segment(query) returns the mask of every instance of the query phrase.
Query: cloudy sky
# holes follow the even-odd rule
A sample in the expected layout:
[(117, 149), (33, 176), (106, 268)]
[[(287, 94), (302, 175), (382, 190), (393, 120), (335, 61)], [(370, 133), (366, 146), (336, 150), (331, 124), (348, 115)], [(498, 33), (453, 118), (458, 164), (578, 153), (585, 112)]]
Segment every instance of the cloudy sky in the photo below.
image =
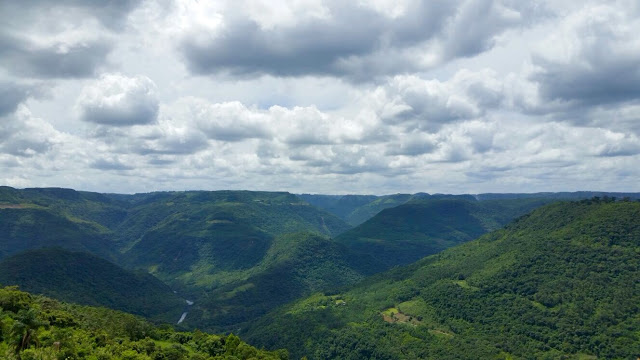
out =
[(357, 193), (436, 192), (457, 193), (597, 190), (640, 192), (640, 3), (636, 0), (208, 0), (98, 0), (0, 0), (0, 184), (16, 187), (58, 186), (92, 191), (130, 193), (159, 190), (214, 189), (280, 190), (316, 193)]

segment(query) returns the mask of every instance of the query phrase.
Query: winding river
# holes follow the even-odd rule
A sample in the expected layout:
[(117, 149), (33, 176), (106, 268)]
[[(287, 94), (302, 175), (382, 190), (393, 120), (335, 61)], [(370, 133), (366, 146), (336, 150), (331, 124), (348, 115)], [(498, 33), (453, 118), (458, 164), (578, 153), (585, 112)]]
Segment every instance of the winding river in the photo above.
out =
[(186, 302), (186, 306), (180, 318), (177, 323), (177, 324), (181, 324), (185, 319), (188, 313), (189, 308), (194, 304), (194, 302), (189, 300), (185, 300)]

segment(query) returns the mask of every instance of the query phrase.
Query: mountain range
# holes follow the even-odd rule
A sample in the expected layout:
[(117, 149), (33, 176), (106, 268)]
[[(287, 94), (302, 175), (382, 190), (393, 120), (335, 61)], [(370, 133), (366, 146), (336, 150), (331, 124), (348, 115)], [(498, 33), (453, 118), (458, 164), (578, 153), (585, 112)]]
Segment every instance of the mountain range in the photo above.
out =
[[(465, 358), (472, 354), (501, 358), (577, 356), (625, 357), (636, 350), (637, 316), (625, 321), (621, 312), (607, 306), (606, 301), (633, 315), (637, 310), (612, 298), (613, 294), (635, 300), (639, 292), (633, 278), (638, 268), (631, 255), (637, 254), (638, 194), (589, 192), (565, 193), (448, 195), (444, 194), (348, 195), (297, 195), (284, 192), (221, 191), (158, 192), (132, 195), (95, 193), (55, 188), (18, 189), (0, 187), (0, 285), (18, 285), (24, 290), (79, 304), (104, 306), (137, 314), (156, 322), (175, 323), (183, 313), (177, 328), (239, 333), (253, 344), (271, 349), (288, 348), (295, 357), (324, 358)], [(585, 333), (585, 326), (596, 326), (602, 339), (594, 340), (594, 332)], [(623, 346), (611, 340), (614, 333), (622, 335)], [(596, 272), (612, 268), (616, 271), (597, 277)], [(592, 291), (610, 294), (595, 298)], [(576, 320), (581, 316), (591, 316), (588, 321)], [(186, 299), (195, 302), (186, 308)], [(628, 283), (625, 291), (620, 280)]]
[(404, 267), (371, 277), (352, 288), (340, 292), (319, 293), (286, 306), (254, 323), (245, 336), (259, 346), (287, 346), (294, 356), (306, 355), (314, 359), (375, 359), (580, 358), (635, 358), (640, 352), (640, 306), (640, 202), (586, 201), (549, 204), (518, 219), (504, 228)]

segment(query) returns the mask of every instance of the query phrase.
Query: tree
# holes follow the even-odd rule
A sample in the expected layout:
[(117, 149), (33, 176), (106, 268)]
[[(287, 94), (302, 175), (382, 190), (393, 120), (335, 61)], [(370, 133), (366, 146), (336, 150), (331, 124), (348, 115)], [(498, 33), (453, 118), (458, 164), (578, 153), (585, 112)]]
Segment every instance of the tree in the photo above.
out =
[(21, 310), (17, 313), (15, 321), (10, 331), (11, 335), (13, 339), (16, 353), (28, 348), (32, 342), (38, 343), (37, 335), (37, 331), (40, 327), (48, 324), (48, 323), (37, 318), (37, 311), (33, 308), (26, 310)]

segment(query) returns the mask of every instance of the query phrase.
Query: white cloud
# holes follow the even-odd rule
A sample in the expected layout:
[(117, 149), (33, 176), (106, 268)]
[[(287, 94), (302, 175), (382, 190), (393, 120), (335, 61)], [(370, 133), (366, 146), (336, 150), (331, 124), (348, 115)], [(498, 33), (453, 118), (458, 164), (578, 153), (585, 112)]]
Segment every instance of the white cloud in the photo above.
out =
[(617, 6), (615, 2), (606, 4), (591, 4), (569, 15), (546, 40), (540, 43), (539, 48), (534, 54), (533, 63), (536, 67), (531, 74), (531, 79), (538, 84), (542, 100), (560, 102), (573, 106), (589, 106), (623, 102), (637, 99), (640, 94), (640, 40), (637, 35), (640, 30), (640, 19), (633, 11)]
[(637, 180), (640, 175), (640, 104), (637, 99), (640, 5), (635, 1), (562, 1), (462, 0), (431, 2), (417, 0), (356, 2), (287, 0), (120, 2), (98, 7), (92, 2), (66, 0), (45, 8), (45, 2), (31, 1), (23, 9), (11, 2), (0, 2), (0, 18), (8, 25), (0, 29), (0, 164), (0, 183), (17, 186), (59, 186), (118, 192), (181, 189), (253, 189), (335, 193), (447, 192), (579, 190), (639, 190)]
[(485, 70), (474, 73), (464, 69), (459, 71), (449, 81), (426, 80), (415, 75), (394, 77), (390, 83), (376, 90), (372, 95), (379, 103), (380, 108), (378, 112), (383, 121), (392, 124), (400, 125), (413, 130), (436, 131), (444, 124), (461, 120), (477, 118), (484, 115), (487, 111), (498, 107), (503, 100), (504, 95), (501, 82), (492, 70)]
[(87, 122), (112, 126), (126, 126), (152, 123), (156, 121), (159, 106), (154, 82), (145, 76), (128, 77), (118, 74), (107, 74), (102, 76), (97, 81), (84, 87), (77, 101), (77, 110), (81, 119)]
[(49, 151), (54, 144), (59, 141), (58, 136), (58, 132), (48, 123), (42, 119), (34, 117), (25, 105), (19, 105), (14, 113), (0, 118), (0, 153), (24, 157), (31, 157)]

